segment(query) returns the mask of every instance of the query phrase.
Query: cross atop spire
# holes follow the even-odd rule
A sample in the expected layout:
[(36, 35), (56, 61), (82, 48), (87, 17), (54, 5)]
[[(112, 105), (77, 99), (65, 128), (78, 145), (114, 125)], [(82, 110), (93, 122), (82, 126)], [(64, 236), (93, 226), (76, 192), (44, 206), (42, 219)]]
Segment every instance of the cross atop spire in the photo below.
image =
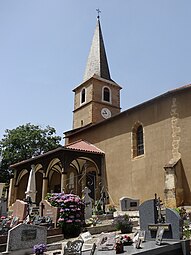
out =
[(92, 77), (94, 74), (102, 78), (109, 80), (111, 80), (107, 58), (105, 49), (104, 44), (101, 28), (99, 17), (99, 13), (102, 12), (98, 9), (95, 10), (98, 12), (97, 21), (97, 23), (94, 34), (90, 50), (88, 58), (84, 75), (83, 81), (85, 81)]
[(97, 19), (99, 19), (100, 18), (99, 13), (101, 13), (100, 9), (98, 9), (100, 8), (96, 9), (98, 16), (97, 14)]

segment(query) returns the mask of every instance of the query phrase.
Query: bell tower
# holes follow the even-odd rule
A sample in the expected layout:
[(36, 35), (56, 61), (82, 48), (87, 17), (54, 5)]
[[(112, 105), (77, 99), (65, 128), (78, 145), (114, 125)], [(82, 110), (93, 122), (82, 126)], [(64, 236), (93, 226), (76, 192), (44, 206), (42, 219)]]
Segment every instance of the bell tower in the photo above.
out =
[(74, 129), (82, 127), (88, 125), (97, 123), (113, 116), (116, 114), (120, 113), (120, 91), (121, 87), (111, 79), (103, 38), (101, 28), (99, 14), (97, 17), (97, 22), (91, 46), (82, 83), (73, 90), (75, 94), (74, 100), (73, 123), (73, 127)]

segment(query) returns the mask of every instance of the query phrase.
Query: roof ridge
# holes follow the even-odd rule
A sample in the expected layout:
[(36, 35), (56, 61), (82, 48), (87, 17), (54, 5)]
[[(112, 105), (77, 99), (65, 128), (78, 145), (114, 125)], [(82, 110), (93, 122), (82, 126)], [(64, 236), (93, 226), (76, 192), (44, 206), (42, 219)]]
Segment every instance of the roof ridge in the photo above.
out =
[[(70, 149), (77, 150), (87, 151), (91, 152), (104, 154), (105, 152), (103, 151), (93, 144), (89, 142), (82, 139), (80, 139), (78, 140), (73, 142), (65, 146), (66, 149)], [(76, 147), (73, 146), (77, 145), (76, 146)], [(84, 147), (86, 146), (88, 146), (88, 147)], [(83, 146), (82, 144), (83, 142)], [(85, 143), (85, 146), (84, 145)]]

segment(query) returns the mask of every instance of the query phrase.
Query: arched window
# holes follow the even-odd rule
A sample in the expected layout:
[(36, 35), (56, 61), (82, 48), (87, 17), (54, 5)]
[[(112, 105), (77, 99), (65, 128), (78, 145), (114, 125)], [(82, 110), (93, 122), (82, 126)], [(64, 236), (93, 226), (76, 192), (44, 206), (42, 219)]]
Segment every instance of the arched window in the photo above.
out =
[(136, 134), (137, 138), (137, 156), (144, 154), (144, 148), (143, 133), (143, 127), (140, 125), (137, 129), (137, 136)]
[(81, 104), (85, 102), (86, 100), (86, 91), (84, 87), (81, 92)]
[(144, 154), (144, 142), (143, 127), (140, 123), (139, 121), (134, 127), (132, 131), (132, 149), (133, 155), (131, 156), (136, 157)]
[(107, 102), (111, 102), (111, 92), (109, 88), (108, 87), (104, 87), (103, 90), (103, 95), (102, 99), (103, 97), (103, 101)]

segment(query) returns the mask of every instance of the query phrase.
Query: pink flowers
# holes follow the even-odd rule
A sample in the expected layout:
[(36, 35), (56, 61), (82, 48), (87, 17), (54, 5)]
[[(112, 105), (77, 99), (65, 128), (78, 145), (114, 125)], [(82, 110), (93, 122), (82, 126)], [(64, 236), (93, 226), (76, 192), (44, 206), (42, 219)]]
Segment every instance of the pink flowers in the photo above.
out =
[(76, 227), (78, 226), (80, 227), (84, 220), (84, 208), (85, 206), (83, 202), (80, 198), (79, 196), (73, 194), (55, 193), (53, 194), (49, 194), (48, 196), (48, 200), (52, 205), (60, 208), (58, 223), (60, 226), (65, 228), (67, 223), (68, 224)]
[(72, 223), (74, 221), (72, 220), (66, 220), (66, 223)]

